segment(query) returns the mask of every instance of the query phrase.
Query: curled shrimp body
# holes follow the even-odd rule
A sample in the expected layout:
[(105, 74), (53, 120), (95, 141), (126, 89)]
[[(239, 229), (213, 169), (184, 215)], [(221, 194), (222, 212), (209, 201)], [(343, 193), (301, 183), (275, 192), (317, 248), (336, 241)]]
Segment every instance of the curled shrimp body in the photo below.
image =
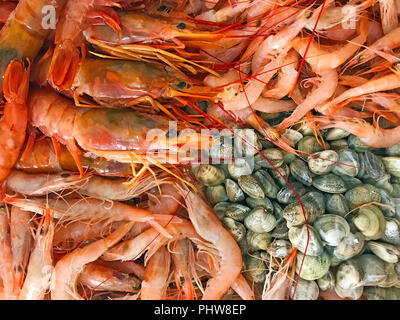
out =
[(14, 283), (14, 293), (18, 296), (23, 285), (25, 275), (25, 271), (28, 264), (31, 251), (33, 244), (33, 239), (31, 233), (31, 224), (32, 214), (29, 212), (23, 211), (14, 206), (11, 208), (10, 219), (10, 233), (13, 265)]
[(57, 15), (58, 15), (66, 0), (20, 0), (15, 9), (11, 14), (5, 25), (1, 30), (0, 37), (0, 50), (1, 54), (0, 67), (0, 89), (2, 83), (3, 77), (8, 64), (14, 59), (29, 58), (32, 62), (39, 52), (45, 40), (51, 31), (51, 28), (43, 28), (42, 24), (44, 16), (43, 9), (51, 7)]
[(0, 183), (7, 177), (17, 160), (24, 143), (26, 134), (26, 130), (28, 119), (28, 108), (26, 103), (29, 87), (29, 73), (30, 67), (26, 70), (21, 62), (14, 60), (8, 66), (4, 77), (3, 88), (4, 96), (7, 102), (4, 106), (4, 113), (3, 117), (0, 121)]
[(56, 263), (51, 281), (51, 298), (55, 300), (66, 300), (77, 299), (79, 300), (84, 299), (78, 294), (76, 286), (80, 273), (87, 264), (96, 260), (109, 248), (115, 244), (129, 231), (133, 224), (132, 222), (128, 222), (120, 227), (108, 237), (91, 243), (81, 248), (78, 248), (67, 254)]
[(20, 300), (43, 300), (45, 295), (50, 287), (50, 282), (53, 270), (53, 264), (52, 247), (54, 232), (54, 225), (52, 213), (49, 209), (45, 209), (44, 214), (36, 232), (34, 248), (30, 256), (26, 277), (22, 288), (19, 297)]
[(186, 190), (182, 191), (182, 195), (185, 199), (189, 216), (198, 234), (203, 238), (212, 244), (213, 248), (217, 251), (220, 258), (219, 267), (216, 272), (207, 283), (202, 299), (205, 300), (213, 300), (220, 299), (236, 280), (240, 274), (242, 266), (242, 257), (241, 252), (236, 242), (222, 224), (216, 215), (201, 197), (196, 193)]

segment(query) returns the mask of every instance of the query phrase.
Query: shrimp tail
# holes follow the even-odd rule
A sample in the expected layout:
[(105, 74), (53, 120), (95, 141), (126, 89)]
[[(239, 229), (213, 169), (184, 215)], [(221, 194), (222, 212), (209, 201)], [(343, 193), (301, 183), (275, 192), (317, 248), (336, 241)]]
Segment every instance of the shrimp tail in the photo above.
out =
[(5, 99), (9, 102), (14, 102), (20, 104), (25, 104), (27, 97), (29, 89), (29, 80), (31, 63), (28, 58), (27, 61), (28, 65), (26, 69), (23, 63), (19, 61), (15, 60), (11, 61), (6, 70), (4, 77), (3, 88), (3, 92)]

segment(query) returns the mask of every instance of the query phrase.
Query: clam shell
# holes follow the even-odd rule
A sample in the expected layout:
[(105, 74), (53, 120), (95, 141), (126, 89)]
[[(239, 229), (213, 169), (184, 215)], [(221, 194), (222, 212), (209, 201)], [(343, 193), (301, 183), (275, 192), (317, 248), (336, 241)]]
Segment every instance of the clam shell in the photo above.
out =
[(337, 215), (330, 214), (326, 214), (321, 216), (317, 217), (313, 225), (316, 230), (324, 243), (331, 246), (337, 246), (344, 238), (350, 234), (350, 226), (344, 218)]
[(297, 149), (301, 152), (307, 155), (313, 154), (315, 153), (323, 150), (323, 148), (318, 142), (316, 138), (312, 135), (313, 136), (306, 136), (299, 141), (297, 145)]
[(247, 197), (245, 201), (248, 206), (253, 209), (257, 207), (261, 207), (265, 208), (268, 212), (273, 213), (274, 211), (274, 207), (271, 201), (267, 198), (260, 199), (249, 197)]
[(253, 172), (253, 168), (252, 167), (246, 159), (241, 158), (237, 158), (233, 163), (228, 164), (227, 168), (231, 177), (236, 180), (241, 176), (244, 175), (248, 175), (252, 173)]
[(253, 175), (254, 177), (258, 182), (262, 189), (264, 193), (267, 197), (275, 199), (279, 190), (279, 188), (276, 184), (274, 180), (269, 174), (266, 170), (262, 169), (256, 171)]
[(396, 246), (400, 246), (400, 222), (398, 219), (394, 218), (385, 218), (386, 222), (384, 234), (381, 238), (382, 241), (392, 244)]
[(235, 202), (239, 202), (245, 200), (245, 195), (241, 188), (239, 186), (234, 180), (230, 179), (226, 179), (225, 182), (225, 187), (227, 196), (230, 201)]
[(396, 157), (392, 156), (394, 157), (386, 157), (382, 158), (382, 162), (383, 162), (387, 172), (396, 177), (400, 177), (400, 157)]
[(213, 208), (214, 211), (220, 220), (221, 219), (225, 216), (225, 214), (227, 208), (230, 204), (229, 202), (218, 202)]
[[(287, 186), (287, 182), (286, 182), (290, 173), (290, 169), (289, 166), (285, 163), (284, 163), (278, 168), (276, 168), (277, 170), (273, 169), (269, 169), (269, 172), (271, 176), (277, 184), (281, 187)], [(279, 173), (277, 172), (278, 169)]]
[(373, 286), (378, 285), (386, 280), (385, 262), (376, 256), (372, 254), (364, 254), (356, 258), (359, 265), (362, 271), (362, 282), (364, 286)]
[(198, 169), (196, 177), (198, 181), (199, 181), (206, 186), (215, 186), (220, 184), (224, 181), (225, 177), (225, 173), (222, 169), (212, 165), (206, 164), (201, 164)]
[(254, 157), (254, 163), (256, 168), (273, 168), (273, 166), (278, 167), (280, 167), (283, 163), (283, 155), (282, 151), (276, 148), (268, 148), (270, 149), (265, 149), (260, 152), (269, 160), (267, 160), (260, 154), (256, 154)]
[(309, 168), (312, 173), (320, 175), (329, 173), (332, 170), (339, 158), (338, 153), (332, 150), (326, 150), (319, 152), (315, 153), (311, 156), (308, 159), (308, 166)]
[(370, 149), (372, 147), (370, 147), (366, 144), (360, 140), (360, 138), (356, 136), (351, 134), (347, 139), (348, 144), (350, 148), (356, 150), (354, 151), (362, 152)]
[(272, 237), (271, 234), (267, 233), (257, 233), (250, 230), (249, 229), (246, 236), (247, 242), (250, 248), (254, 250), (267, 250), (272, 241)]
[(245, 238), (246, 234), (246, 229), (243, 224), (232, 219), (228, 217), (224, 217), (222, 220), (223, 223), (227, 229), (231, 234), (237, 243), (238, 242)]
[(351, 259), (341, 263), (338, 267), (336, 274), (336, 285), (345, 290), (352, 289), (363, 285), (362, 282), (362, 271), (356, 259)]
[(225, 215), (228, 217), (233, 219), (237, 221), (243, 221), (246, 216), (251, 210), (250, 208), (241, 204), (237, 203), (232, 203), (226, 208), (225, 213)]
[(346, 260), (356, 256), (357, 255), (364, 249), (365, 239), (364, 235), (362, 233), (358, 232), (354, 234), (351, 233), (347, 236), (343, 238), (341, 242), (335, 247), (334, 248), (333, 252), (333, 256), (340, 260)]
[(330, 149), (337, 151), (337, 152), (343, 149), (348, 149), (349, 147), (346, 139), (338, 139), (340, 140), (336, 140), (330, 141)]
[(364, 287), (362, 286), (350, 289), (344, 289), (337, 285), (335, 285), (335, 291), (339, 297), (344, 298), (353, 299), (351, 300), (356, 300), (360, 299), (363, 294)]
[(334, 289), (335, 285), (335, 278), (332, 272), (330, 271), (329, 271), (322, 277), (316, 280), (319, 287), (322, 291), (326, 291), (332, 289)]
[(273, 257), (278, 258), (283, 258), (287, 256), (290, 252), (292, 247), (291, 243), (289, 241), (282, 239), (278, 239), (280, 240), (273, 241), (268, 251)]
[(357, 153), (353, 150), (349, 149), (343, 149), (338, 152), (338, 158), (337, 162), (339, 162), (333, 166), (332, 172), (340, 176), (345, 175), (353, 177), (357, 175), (359, 171), (360, 163), (359, 157)]
[(238, 183), (240, 187), (243, 191), (245, 193), (251, 197), (255, 198), (259, 198), (261, 199), (265, 197), (264, 191), (263, 190), (260, 184), (254, 176), (250, 175), (243, 175), (238, 178)]
[[(287, 222), (287, 226), (290, 228), (295, 226), (299, 226), (305, 223), (304, 213), (306, 216), (307, 222), (310, 224), (314, 222), (317, 216), (315, 207), (309, 202), (302, 201), (302, 207), (299, 202), (295, 202), (290, 204), (286, 206), (282, 213), (282, 217), (283, 216)], [(304, 207), (304, 212), (303, 210)]]
[(281, 135), (285, 138), (291, 141), (294, 145), (298, 143), (303, 137), (303, 135), (299, 132), (296, 130), (290, 129), (286, 129), (284, 133)]
[(290, 171), (293, 177), (300, 182), (307, 186), (311, 186), (312, 182), (312, 176), (310, 171), (307, 165), (303, 161), (299, 159), (296, 159), (290, 163)]
[(276, 219), (273, 214), (269, 213), (265, 208), (259, 207), (254, 209), (245, 217), (244, 222), (245, 226), (250, 230), (257, 233), (263, 233), (272, 231), (276, 227), (277, 223)]
[(267, 271), (265, 263), (263, 261), (261, 256), (259, 252), (255, 252), (257, 253), (252, 254), (252, 256), (246, 256), (246, 268), (244, 272), (244, 276), (251, 281), (253, 281), (256, 283), (261, 283), (265, 281), (265, 279)]
[(382, 288), (375, 286), (371, 286), (373, 287), (366, 287), (363, 293), (367, 300), (400, 300), (400, 289), (398, 288), (390, 287), (392, 288)]
[[(279, 203), (285, 204), (289, 204), (297, 200), (297, 198), (295, 194), (291, 188), (287, 185), (279, 190), (277, 194), (276, 198)], [(300, 197), (306, 193), (306, 189), (305, 188), (301, 183), (297, 182), (295, 182), (291, 183), (291, 185), (299, 197)]]
[(345, 138), (349, 136), (351, 134), (341, 129), (336, 128), (332, 128), (330, 129), (329, 129), (325, 137), (327, 141), (337, 140)]
[(300, 278), (296, 287), (296, 283), (293, 284), (291, 288), (290, 295), (291, 296), (293, 300), (317, 300), (319, 296), (319, 288), (316, 282), (314, 281), (308, 281)]
[(322, 254), (324, 249), (321, 240), (316, 231), (312, 226), (307, 226), (305, 224), (299, 227), (290, 227), (288, 234), (289, 239), (294, 247), (298, 249), (301, 252), (311, 256), (318, 256)]
[(371, 178), (373, 179), (377, 179), (381, 177), (385, 174), (385, 168), (382, 161), (381, 161), (380, 157), (379, 157), (370, 151), (365, 151), (364, 153), (360, 155), (360, 161), (361, 167), (366, 169), (366, 171), (364, 171), (364, 176), (367, 175)]
[[(297, 253), (296, 266), (296, 272), (302, 279), (309, 280), (314, 280), (318, 279), (322, 277), (329, 271), (330, 265), (330, 258), (328, 253), (324, 251), (320, 256), (305, 256), (299, 252)], [(304, 261), (302, 260), (304, 256)], [(301, 267), (302, 262), (303, 263), (302, 267)]]
[(220, 202), (223, 202), (228, 200), (228, 197), (226, 193), (225, 188), (223, 185), (218, 185), (214, 186), (208, 186), (206, 189), (205, 193), (208, 200), (212, 205), (214, 205)]
[(394, 245), (382, 242), (371, 241), (367, 241), (367, 248), (378, 257), (384, 261), (385, 261), (389, 263), (397, 263), (399, 260), (400, 253), (400, 249)]
[(333, 174), (326, 174), (328, 175), (319, 176), (315, 177), (312, 184), (314, 187), (323, 192), (330, 193), (341, 193), (346, 192), (347, 188), (344, 182), (340, 177)]
[(367, 203), (372, 202), (380, 202), (381, 200), (381, 193), (379, 189), (371, 185), (369, 185), (365, 184), (365, 185), (355, 187), (349, 190), (345, 193), (346, 200), (347, 200), (349, 204), (351, 209), (353, 209)]
[(363, 233), (367, 240), (374, 240), (378, 239), (383, 236), (385, 232), (386, 222), (383, 214), (379, 208), (373, 205), (367, 207), (363, 207), (359, 209), (357, 214), (353, 217), (352, 221), (357, 228), (359, 230)]
[(385, 153), (389, 156), (400, 156), (400, 143), (397, 143), (393, 145), (389, 147), (388, 146), (385, 150)]
[(326, 209), (327, 213), (332, 214), (343, 216), (350, 211), (350, 208), (348, 203), (344, 195), (342, 194), (328, 194), (326, 197)]

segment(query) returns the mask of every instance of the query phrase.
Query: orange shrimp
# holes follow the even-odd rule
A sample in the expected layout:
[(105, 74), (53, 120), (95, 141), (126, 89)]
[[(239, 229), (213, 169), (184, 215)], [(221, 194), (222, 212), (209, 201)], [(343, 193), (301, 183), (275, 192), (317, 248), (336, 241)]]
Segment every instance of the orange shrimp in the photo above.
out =
[(0, 22), (2, 23), (6, 23), (10, 15), (13, 11), (15, 8), (17, 4), (15, 2), (9, 1), (3, 1), (1, 2), (0, 3)]
[(7, 177), (17, 160), (24, 143), (26, 134), (26, 130), (28, 119), (28, 108), (26, 103), (29, 87), (29, 81), (30, 65), (26, 70), (21, 62), (14, 60), (8, 66), (4, 77), (3, 88), (4, 96), (7, 101), (4, 107), (4, 113), (3, 117), (0, 121), (0, 149), (1, 153), (0, 164), (0, 182), (4, 181)]
[(90, 262), (92, 263), (87, 264), (79, 275), (78, 282), (92, 290), (97, 291), (113, 291), (135, 293), (139, 291), (140, 284), (140, 280), (132, 276), (125, 273), (118, 272), (117, 270), (100, 265), (95, 262)]
[(140, 292), (141, 300), (165, 300), (166, 296), (166, 290), (168, 285), (168, 281), (170, 274), (171, 257), (168, 251), (165, 246), (157, 250), (151, 257), (148, 261), (145, 271), (146, 271), (146, 275), (141, 288)]
[(37, 229), (35, 240), (34, 248), (30, 256), (25, 280), (19, 296), (19, 300), (43, 300), (50, 286), (50, 281), (53, 270), (52, 246), (54, 231), (54, 225), (52, 212), (47, 207), (44, 211), (41, 221)]
[(57, 0), (56, 4), (54, 0), (22, 0), (18, 2), (17, 6), (10, 16), (0, 33), (0, 50), (2, 58), (0, 64), (0, 90), (2, 87), (3, 76), (8, 65), (14, 59), (28, 58), (33, 61), (42, 47), (45, 40), (51, 32), (51, 26), (43, 25), (45, 16), (44, 9), (51, 7), (57, 16), (66, 1), (67, 0)]
[(47, 207), (53, 211), (55, 219), (61, 219), (65, 222), (84, 220), (88, 220), (93, 223), (100, 222), (110, 223), (123, 220), (138, 222), (147, 222), (159, 232), (168, 238), (172, 236), (155, 220), (168, 221), (174, 216), (164, 215), (153, 215), (150, 211), (135, 207), (115, 201), (109, 206), (101, 200), (89, 198), (68, 199), (68, 202), (58, 199), (47, 199), (39, 198), (21, 199), (8, 197), (3, 201), (19, 207), (23, 210), (31, 211), (40, 214)]
[(398, 15), (396, 5), (396, 0), (378, 0), (378, 1), (380, 8), (381, 19), (382, 23), (382, 27), (384, 34), (387, 34), (398, 26), (399, 21), (398, 19)]
[(33, 245), (33, 239), (31, 233), (31, 224), (32, 214), (28, 212), (20, 210), (18, 207), (13, 206), (11, 209), (10, 220), (10, 233), (13, 265), (14, 287), (14, 294), (18, 296), (23, 285), (25, 275), (25, 271), (29, 261), (29, 259)]
[(207, 283), (202, 299), (205, 300), (213, 300), (220, 299), (223, 295), (232, 285), (236, 280), (239, 275), (242, 268), (242, 257), (241, 252), (237, 244), (228, 231), (224, 227), (221, 222), (212, 210), (199, 195), (189, 190), (185, 187), (181, 187), (180, 192), (185, 199), (189, 216), (198, 234), (203, 238), (212, 244), (213, 248), (217, 250), (220, 260), (219, 267), (216, 272)]
[(2, 280), (3, 286), (3, 290), (4, 298), (8, 300), (13, 300), (18, 297), (14, 294), (14, 279), (13, 274), (12, 251), (10, 237), (9, 218), (4, 206), (0, 206), (0, 271), (0, 276)]
[(78, 248), (62, 257), (56, 264), (54, 270), (51, 280), (51, 298), (54, 300), (58, 300), (83, 299), (77, 291), (76, 285), (80, 274), (83, 269), (87, 264), (96, 260), (109, 248), (114, 245), (129, 231), (133, 224), (133, 222), (128, 222), (120, 227), (108, 237), (91, 243), (81, 248)]
[[(153, 193), (149, 198), (148, 205), (147, 209), (155, 214), (168, 214), (172, 215), (179, 209), (180, 205), (181, 196), (177, 192), (175, 187), (171, 183), (161, 184), (160, 190), (161, 188), (161, 196), (156, 197)], [(153, 188), (154, 192), (158, 192), (158, 188), (154, 190)]]
[(126, 262), (114, 261), (110, 261), (98, 260), (97, 263), (109, 268), (120, 271), (126, 274), (133, 274), (138, 278), (141, 280), (145, 280), (145, 269), (143, 265), (132, 261)]

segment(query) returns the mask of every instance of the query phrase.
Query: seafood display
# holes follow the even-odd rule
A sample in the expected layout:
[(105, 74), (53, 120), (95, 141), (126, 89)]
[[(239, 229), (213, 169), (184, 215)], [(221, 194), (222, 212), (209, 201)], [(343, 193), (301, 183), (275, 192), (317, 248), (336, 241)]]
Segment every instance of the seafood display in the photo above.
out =
[(167, 0), (23, 0), (0, 1), (0, 300), (400, 300), (400, 0), (331, 1), (253, 0), (237, 1)]

